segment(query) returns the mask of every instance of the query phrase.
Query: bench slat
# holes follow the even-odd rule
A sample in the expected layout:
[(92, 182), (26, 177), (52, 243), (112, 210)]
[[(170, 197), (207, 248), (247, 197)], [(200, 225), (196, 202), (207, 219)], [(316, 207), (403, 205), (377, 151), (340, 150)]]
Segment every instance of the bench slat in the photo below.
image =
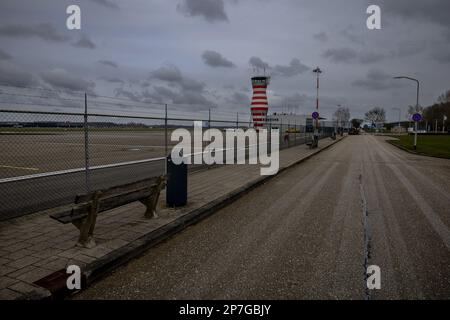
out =
[(60, 211), (50, 214), (50, 217), (64, 224), (70, 223), (75, 220), (77, 220), (86, 216), (89, 208), (89, 203), (81, 203), (61, 208), (61, 210)]
[(100, 200), (99, 211), (100, 212), (106, 211), (126, 204), (140, 200), (146, 198), (150, 196), (152, 192), (148, 187), (144, 189), (138, 189), (138, 190), (116, 196), (111, 197), (107, 198), (103, 198)]
[[(100, 190), (102, 193), (102, 198), (111, 196), (117, 194), (126, 193), (132, 190), (141, 188), (150, 187), (157, 184), (159, 177), (153, 177), (151, 178), (142, 180), (122, 185)], [(96, 193), (92, 192), (91, 193), (78, 195), (76, 196), (75, 203), (82, 203), (91, 201)]]
[[(100, 201), (98, 213), (105, 211), (127, 204), (144, 199), (150, 196), (152, 192), (148, 187), (130, 191), (126, 193), (119, 194), (105, 198), (103, 197), (98, 201)], [(69, 207), (66, 207), (62, 210), (57, 212), (50, 215), (50, 217), (64, 224), (70, 223), (73, 221), (81, 219), (87, 216), (89, 208), (89, 203), (79, 203), (81, 204), (76, 204)]]

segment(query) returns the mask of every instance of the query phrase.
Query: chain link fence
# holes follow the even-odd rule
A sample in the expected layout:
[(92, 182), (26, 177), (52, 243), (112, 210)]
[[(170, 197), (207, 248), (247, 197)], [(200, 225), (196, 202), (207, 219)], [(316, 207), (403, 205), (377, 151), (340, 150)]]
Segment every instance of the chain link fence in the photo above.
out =
[[(170, 139), (173, 130), (184, 128), (193, 132), (193, 121), (200, 121), (204, 130), (214, 128), (224, 132), (251, 128), (250, 114), (220, 112), (214, 109), (202, 109), (194, 111), (195, 106), (186, 106), (162, 104), (150, 104), (115, 98), (74, 94), (47, 92), (39, 96), (35, 94), (21, 94), (17, 88), (7, 89), (0, 87), (0, 137), (0, 220), (24, 215), (72, 202), (76, 195), (164, 174), (166, 157), (177, 142)], [(312, 137), (306, 125), (300, 124), (281, 123), (276, 125), (280, 132), (280, 150), (305, 143)], [(335, 128), (321, 128), (321, 137), (331, 136)], [(199, 170), (205, 166), (199, 165), (190, 165), (188, 170)], [(201, 150), (191, 149), (195, 152), (201, 151), (210, 142), (204, 141)], [(39, 111), (38, 106), (53, 111)], [(273, 124), (268, 122), (265, 127), (270, 130)], [(116, 99), (114, 103), (108, 99)]]

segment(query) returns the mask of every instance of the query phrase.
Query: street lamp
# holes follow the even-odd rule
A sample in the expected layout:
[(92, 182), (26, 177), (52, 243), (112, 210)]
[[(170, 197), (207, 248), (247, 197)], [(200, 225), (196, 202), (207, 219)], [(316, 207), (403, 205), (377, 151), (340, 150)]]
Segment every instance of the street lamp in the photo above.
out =
[[(316, 90), (317, 88), (316, 103), (316, 111), (319, 112), (319, 77), (322, 72), (322, 70), (318, 67), (312, 71), (317, 74), (317, 83)], [(314, 134), (315, 144), (316, 142), (318, 147), (319, 123), (319, 119), (316, 119), (316, 126)]]
[(344, 132), (342, 116), (341, 112), (339, 112), (342, 106), (343, 105), (339, 104), (336, 106), (338, 107), (336, 117), (337, 130), (342, 137), (343, 135), (343, 130)]
[[(405, 79), (416, 82), (417, 86), (416, 105), (416, 109), (418, 112), (419, 106), (419, 101), (420, 83), (418, 79), (417, 81), (417, 79), (405, 76), (396, 76), (398, 77), (394, 77), (394, 79)], [(418, 149), (417, 148), (417, 121), (415, 121), (415, 129), (414, 146), (414, 150)]]

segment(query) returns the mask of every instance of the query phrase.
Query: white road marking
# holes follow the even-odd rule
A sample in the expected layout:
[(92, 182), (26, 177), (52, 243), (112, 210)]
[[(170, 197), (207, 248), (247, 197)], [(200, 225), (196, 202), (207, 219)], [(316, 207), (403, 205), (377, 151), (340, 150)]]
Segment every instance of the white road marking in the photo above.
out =
[[(0, 179), (0, 184), (4, 183), (20, 181), (38, 178), (45, 177), (61, 175), (72, 173), (82, 172), (86, 170), (84, 166), (83, 168), (79, 168), (63, 170), (36, 174), (6, 178)], [(102, 165), (89, 167), (89, 170), (93, 170), (109, 168), (137, 164), (152, 162), (165, 160), (165, 157), (159, 157), (161, 158), (156, 158), (125, 162), (112, 164)]]
[(39, 171), (39, 168), (29, 167), (12, 166), (6, 165), (0, 165), (0, 168), (7, 168), (11, 169), (26, 170), (35, 171)]

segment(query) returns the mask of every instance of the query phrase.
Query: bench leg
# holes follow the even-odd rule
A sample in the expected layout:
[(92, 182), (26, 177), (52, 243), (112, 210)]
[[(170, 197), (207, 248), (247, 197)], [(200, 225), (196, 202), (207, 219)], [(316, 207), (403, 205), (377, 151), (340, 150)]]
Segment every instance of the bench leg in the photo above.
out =
[(82, 247), (91, 248), (95, 246), (95, 241), (93, 237), (99, 205), (100, 192), (95, 194), (95, 195), (92, 201), (87, 217), (77, 222), (75, 225), (80, 231), (79, 239), (77, 245)]
[(156, 209), (159, 198), (160, 193), (163, 188), (165, 184), (164, 178), (160, 178), (158, 181), (156, 186), (152, 187), (151, 188), (151, 195), (146, 199), (140, 202), (143, 203), (146, 207), (145, 218), (149, 219), (153, 218), (157, 218), (158, 216), (156, 212)]

